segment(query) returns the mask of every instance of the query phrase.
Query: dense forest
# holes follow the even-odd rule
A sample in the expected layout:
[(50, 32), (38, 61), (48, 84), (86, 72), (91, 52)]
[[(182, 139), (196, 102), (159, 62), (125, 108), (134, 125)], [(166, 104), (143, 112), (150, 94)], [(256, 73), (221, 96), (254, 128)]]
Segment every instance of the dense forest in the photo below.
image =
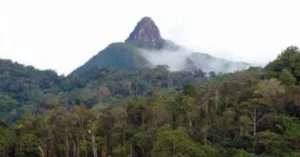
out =
[(5, 59), (0, 61), (0, 115), (2, 120), (0, 124), (0, 156), (7, 157), (149, 157), (300, 157), (300, 151), (300, 85), (300, 52), (299, 48), (292, 46), (286, 49), (273, 61), (263, 68), (253, 67), (246, 70), (225, 74), (205, 73), (200, 70), (193, 72), (170, 72), (166, 66), (158, 66), (153, 69), (128, 70), (101, 68), (92, 70), (82, 75), (70, 76), (59, 76), (51, 70), (41, 71), (29, 66), (24, 66)]

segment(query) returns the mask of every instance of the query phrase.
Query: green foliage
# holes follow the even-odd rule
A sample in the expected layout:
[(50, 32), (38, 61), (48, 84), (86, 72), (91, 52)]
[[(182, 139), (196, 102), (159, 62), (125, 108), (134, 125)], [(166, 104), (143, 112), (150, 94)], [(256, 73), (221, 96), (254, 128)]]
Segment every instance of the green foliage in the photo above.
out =
[(78, 104), (84, 104), (89, 108), (96, 104), (120, 104), (122, 100), (140, 95), (147, 96), (154, 94), (155, 89), (159, 89), (159, 93), (167, 93), (181, 89), (186, 84), (194, 83), (199, 80), (207, 80), (202, 76), (196, 77), (190, 73), (184, 72), (171, 72), (164, 66), (158, 66), (153, 69), (131, 70), (115, 70), (104, 68), (92, 70), (88, 73), (79, 77), (75, 76), (69, 76), (67, 77), (59, 76), (54, 72), (49, 70), (45, 71), (41, 71), (5, 60), (0, 60), (0, 87), (0, 118), (10, 123), (15, 121), (18, 119), (25, 113), (43, 112), (50, 108), (54, 108), (58, 106), (70, 106)]
[(189, 84), (189, 85), (184, 86), (183, 93), (184, 94), (193, 98), (196, 98), (197, 94), (195, 89), (193, 85)]
[(138, 49), (135, 47), (129, 44), (125, 43), (113, 43), (93, 57), (83, 65), (74, 71), (71, 75), (77, 75), (84, 74), (92, 70), (92, 69), (101, 68), (105, 68), (124, 69), (133, 70), (138, 69), (142, 69), (150, 66), (150, 65), (147, 60), (138, 54)]
[(207, 156), (203, 150), (197, 149), (197, 145), (190, 139), (188, 134), (185, 130), (184, 128), (178, 128), (174, 130), (169, 130), (164, 128), (164, 131), (160, 131), (157, 135), (157, 141), (156, 141), (152, 150), (151, 153), (152, 156), (161, 157), (169, 156), (184, 157), (203, 157)]
[(19, 147), (20, 149), (18, 153), (20, 156), (33, 157), (39, 157), (39, 147), (41, 144), (40, 140), (34, 135), (32, 134), (26, 134), (22, 136), (19, 143)]
[[(0, 115), (1, 119), (5, 119), (8, 122), (14, 121), (18, 117), (17, 112), (25, 112), (24, 110), (30, 110), (28, 106), (31, 105), (42, 105), (43, 98), (44, 94), (42, 93), (57, 93), (59, 90), (59, 85), (61, 77), (57, 75), (54, 71), (50, 70), (46, 70), (42, 71), (36, 69), (31, 66), (26, 66), (16, 63), (11, 62), (13, 61), (8, 60), (4, 60), (0, 59)], [(26, 111), (27, 112), (31, 111)]]
[(0, 124), (0, 154), (4, 156), (6, 156), (3, 154), (8, 154), (8, 153), (7, 149), (8, 150), (12, 148), (15, 141), (16, 137), (14, 130), (10, 128), (5, 127), (7, 126), (1, 126)]
[(300, 156), (300, 152), (298, 151), (294, 151), (296, 152), (291, 152), (285, 153), (284, 152), (283, 157), (299, 157)]
[(284, 142), (283, 137), (278, 134), (275, 133), (267, 130), (268, 131), (262, 131), (257, 133), (257, 143), (258, 151), (259, 151), (264, 154), (271, 154), (275, 156), (279, 156), (282, 152), (279, 150), (285, 149), (283, 148), (287, 145)]
[(283, 69), (279, 77), (282, 82), (287, 85), (291, 85), (295, 84), (297, 80), (296, 79), (288, 69)]
[[(277, 59), (272, 62), (269, 63), (266, 67), (267, 72), (270, 77), (280, 77), (280, 74), (283, 73), (287, 73), (286, 70), (290, 71), (290, 72), (296, 79), (298, 83), (300, 79), (300, 51), (298, 47), (294, 46), (291, 46), (287, 48), (277, 57)], [(292, 77), (289, 76), (289, 81), (293, 81)], [(286, 68), (285, 72), (282, 71)], [(288, 74), (283, 74), (286, 75), (290, 75)]]
[(251, 153), (245, 151), (241, 149), (229, 149), (228, 152), (227, 156), (234, 157), (255, 157), (255, 155)]
[(12, 110), (13, 109), (18, 107), (18, 102), (14, 99), (8, 95), (7, 95), (4, 93), (0, 93), (0, 112), (8, 112)]
[(202, 76), (186, 72), (169, 72), (167, 66), (159, 66), (152, 69), (128, 70), (116, 70), (104, 68), (95, 69), (84, 75), (63, 77), (57, 75), (51, 71), (39, 71), (31, 67), (27, 67), (7, 61), (0, 60), (0, 93), (0, 107), (1, 120), (11, 122), (15, 120), (18, 122), (6, 124), (0, 120), (0, 156), (16, 157), (29, 156), (70, 157), (107, 156), (125, 157), (129, 156), (150, 157), (170, 156), (185, 157), (275, 157), (299, 156), (300, 144), (300, 106), (300, 96), (299, 77), (297, 73), (299, 49), (290, 47), (264, 69), (256, 68), (212, 77), (210, 81)]

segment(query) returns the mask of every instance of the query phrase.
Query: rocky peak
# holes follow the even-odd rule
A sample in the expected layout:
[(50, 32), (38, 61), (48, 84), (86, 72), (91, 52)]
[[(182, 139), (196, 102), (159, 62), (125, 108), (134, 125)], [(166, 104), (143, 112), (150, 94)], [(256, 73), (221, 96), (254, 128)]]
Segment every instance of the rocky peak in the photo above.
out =
[(161, 37), (160, 32), (154, 21), (149, 17), (143, 17), (137, 24), (134, 29), (130, 34), (128, 38), (127, 38), (125, 42), (135, 43), (140, 45), (141, 44), (145, 44), (149, 45), (153, 47), (160, 48), (163, 46), (164, 41), (165, 40)]

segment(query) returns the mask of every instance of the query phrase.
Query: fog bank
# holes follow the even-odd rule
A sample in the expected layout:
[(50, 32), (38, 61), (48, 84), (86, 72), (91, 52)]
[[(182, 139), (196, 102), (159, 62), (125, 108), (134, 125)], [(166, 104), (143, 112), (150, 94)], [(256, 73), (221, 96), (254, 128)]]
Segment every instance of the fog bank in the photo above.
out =
[(214, 57), (208, 54), (199, 52), (193, 52), (184, 48), (180, 48), (176, 50), (163, 49), (158, 51), (142, 49), (140, 52), (142, 56), (146, 58), (153, 66), (161, 65), (165, 65), (169, 66), (169, 70), (172, 71), (188, 70), (189, 71), (200, 69), (205, 72), (208, 72), (213, 71), (217, 73), (221, 72), (222, 73), (234, 72), (234, 71), (246, 69), (252, 65), (254, 65), (249, 63), (232, 61)]

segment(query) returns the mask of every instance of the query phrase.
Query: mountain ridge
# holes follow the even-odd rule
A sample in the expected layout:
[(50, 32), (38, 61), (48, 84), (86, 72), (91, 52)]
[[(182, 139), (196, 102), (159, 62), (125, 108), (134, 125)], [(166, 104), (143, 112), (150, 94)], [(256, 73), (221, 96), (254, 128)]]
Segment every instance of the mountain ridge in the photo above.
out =
[[(252, 64), (248, 63), (243, 63), (231, 61), (216, 57), (205, 53), (199, 52), (191, 52), (187, 50), (183, 50), (183, 48), (177, 44), (170, 40), (164, 39), (161, 35), (159, 28), (151, 18), (147, 16), (145, 16), (136, 24), (133, 30), (129, 35), (124, 41), (117, 44), (111, 44), (95, 55), (85, 63), (81, 66), (74, 70), (70, 75), (77, 74), (83, 74), (94, 68), (124, 68), (128, 70), (140, 69), (147, 68), (155, 67), (157, 65), (155, 60), (149, 60), (149, 55), (152, 56), (159, 55), (164, 54), (166, 58), (165, 57), (165, 62), (160, 63), (160, 65), (166, 65), (170, 64), (171, 58), (175, 58), (177, 54), (186, 52), (186, 54), (180, 54), (179, 62), (184, 62), (179, 64), (183, 65), (176, 70), (193, 71), (199, 69), (206, 72), (212, 71), (225, 73), (247, 68)], [(157, 60), (160, 60), (159, 56), (156, 56)], [(166, 52), (170, 52), (167, 57)], [(207, 67), (205, 66), (210, 65)]]

